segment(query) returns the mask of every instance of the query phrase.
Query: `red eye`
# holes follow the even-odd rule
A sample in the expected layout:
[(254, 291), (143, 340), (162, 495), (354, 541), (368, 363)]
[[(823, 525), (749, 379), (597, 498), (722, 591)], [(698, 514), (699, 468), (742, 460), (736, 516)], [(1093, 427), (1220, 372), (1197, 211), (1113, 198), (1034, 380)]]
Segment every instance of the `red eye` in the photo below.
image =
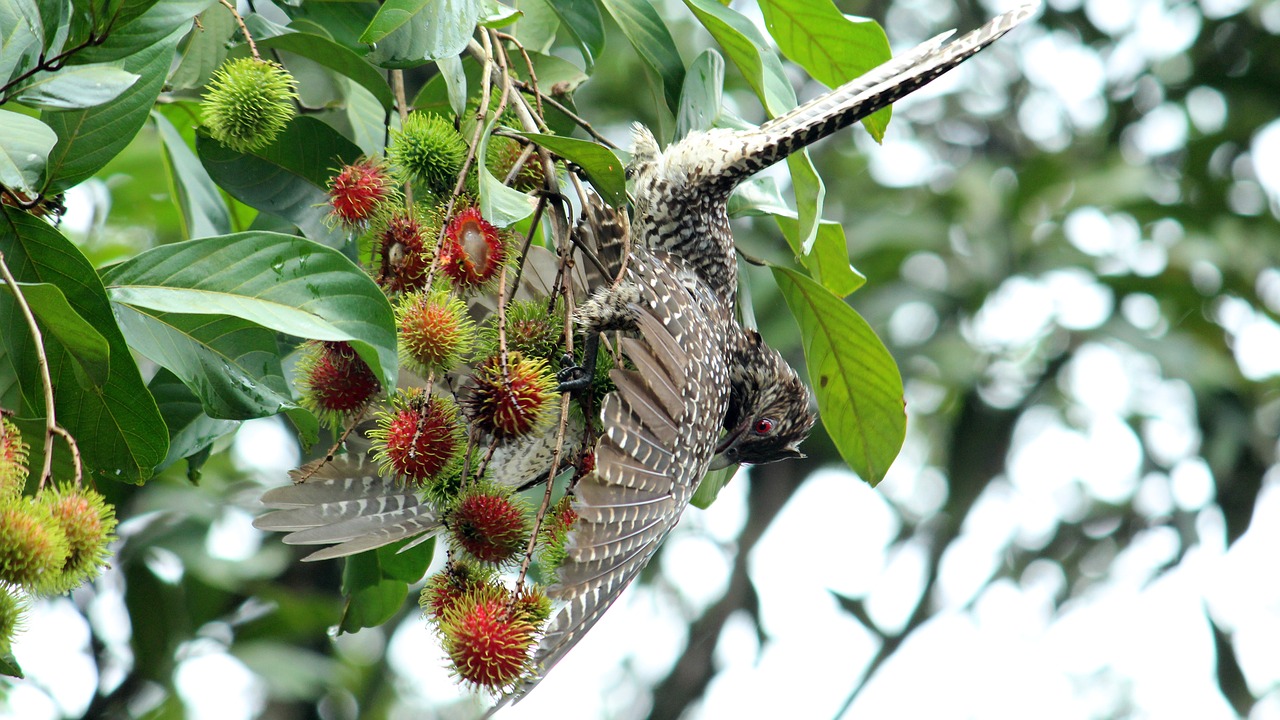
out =
[(754, 432), (759, 435), (765, 435), (771, 432), (774, 428), (774, 420), (763, 418), (755, 421), (753, 428)]

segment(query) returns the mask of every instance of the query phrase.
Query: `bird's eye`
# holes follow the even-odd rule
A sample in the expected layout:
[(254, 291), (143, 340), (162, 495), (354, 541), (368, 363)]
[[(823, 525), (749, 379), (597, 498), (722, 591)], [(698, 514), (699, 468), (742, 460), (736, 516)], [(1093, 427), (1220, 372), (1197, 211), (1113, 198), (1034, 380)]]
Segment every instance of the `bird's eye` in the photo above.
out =
[(753, 426), (753, 431), (759, 435), (765, 435), (771, 432), (774, 428), (775, 424), (773, 420), (766, 418), (762, 418), (757, 420), (756, 420)]

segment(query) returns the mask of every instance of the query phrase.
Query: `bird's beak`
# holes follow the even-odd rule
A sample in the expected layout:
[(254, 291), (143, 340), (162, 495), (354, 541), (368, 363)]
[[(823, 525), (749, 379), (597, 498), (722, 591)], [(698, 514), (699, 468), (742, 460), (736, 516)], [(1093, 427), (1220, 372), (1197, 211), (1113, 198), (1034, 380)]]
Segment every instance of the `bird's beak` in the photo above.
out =
[(737, 464), (736, 455), (736, 446), (741, 439), (747, 428), (747, 424), (745, 421), (729, 431), (719, 442), (715, 448), (715, 452), (707, 470), (719, 470)]

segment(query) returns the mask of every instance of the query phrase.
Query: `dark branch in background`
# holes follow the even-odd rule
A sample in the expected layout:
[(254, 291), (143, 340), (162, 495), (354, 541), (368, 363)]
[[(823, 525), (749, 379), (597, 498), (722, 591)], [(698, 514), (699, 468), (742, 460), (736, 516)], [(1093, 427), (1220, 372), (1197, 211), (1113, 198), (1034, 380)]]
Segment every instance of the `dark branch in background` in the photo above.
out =
[(750, 613), (758, 626), (758, 597), (747, 571), (748, 556), (760, 538), (795, 491), (819, 465), (815, 460), (776, 463), (753, 469), (749, 491), (747, 523), (739, 536), (736, 556), (727, 588), (723, 596), (690, 626), (686, 650), (667, 677), (653, 689), (653, 705), (649, 717), (653, 720), (678, 717), (693, 703), (701, 698), (715, 675), (714, 652), (726, 622), (735, 611), (744, 610)]

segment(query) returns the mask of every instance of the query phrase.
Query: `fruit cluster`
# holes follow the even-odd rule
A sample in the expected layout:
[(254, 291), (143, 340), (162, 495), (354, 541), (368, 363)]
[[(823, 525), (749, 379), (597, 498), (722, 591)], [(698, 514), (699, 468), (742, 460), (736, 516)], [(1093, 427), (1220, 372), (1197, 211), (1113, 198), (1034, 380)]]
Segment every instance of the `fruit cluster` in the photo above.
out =
[(28, 495), (24, 492), (29, 471), (28, 461), (29, 449), (15, 424), (7, 418), (0, 418), (0, 653), (7, 653), (14, 635), (20, 629), (29, 597), (66, 593), (96, 577), (110, 557), (106, 546), (111, 542), (116, 524), (114, 509), (96, 490), (68, 483), (52, 484)]

